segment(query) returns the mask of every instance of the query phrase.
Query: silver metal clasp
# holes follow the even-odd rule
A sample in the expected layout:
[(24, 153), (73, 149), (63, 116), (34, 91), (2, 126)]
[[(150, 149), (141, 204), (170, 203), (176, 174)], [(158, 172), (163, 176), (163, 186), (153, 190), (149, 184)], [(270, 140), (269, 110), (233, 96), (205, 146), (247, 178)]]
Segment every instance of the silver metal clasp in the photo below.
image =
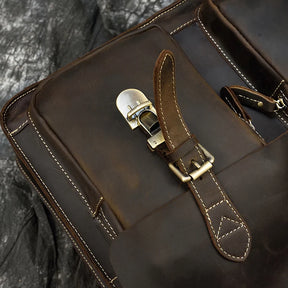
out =
[(203, 152), (207, 160), (201, 165), (197, 162), (193, 160), (191, 161), (197, 169), (194, 170), (188, 175), (183, 174), (174, 164), (175, 163), (169, 163), (168, 165), (169, 167), (173, 172), (181, 181), (185, 183), (197, 179), (213, 167), (214, 160), (215, 160), (214, 156), (210, 153), (200, 144), (197, 145), (200, 147)]
[(144, 93), (139, 90), (135, 89), (128, 89), (121, 92), (118, 96), (116, 100), (116, 106), (127, 122), (132, 130), (136, 129), (137, 127), (141, 126), (150, 137), (147, 141), (150, 149), (154, 150), (156, 147), (165, 142), (165, 140), (161, 130), (158, 122), (156, 110), (153, 105), (151, 101), (148, 100)]

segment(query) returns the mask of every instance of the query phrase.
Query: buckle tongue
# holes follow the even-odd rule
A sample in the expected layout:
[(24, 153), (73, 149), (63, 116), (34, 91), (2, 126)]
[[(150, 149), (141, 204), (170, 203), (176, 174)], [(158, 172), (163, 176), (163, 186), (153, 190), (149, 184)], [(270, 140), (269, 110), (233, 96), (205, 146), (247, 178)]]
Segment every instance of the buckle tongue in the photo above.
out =
[(206, 161), (201, 165), (197, 162), (192, 161), (192, 162), (196, 167), (197, 168), (187, 175), (183, 174), (174, 164), (175, 163), (169, 163), (168, 165), (169, 167), (173, 172), (181, 181), (185, 183), (197, 179), (213, 167), (214, 160), (215, 160), (214, 156), (207, 151), (201, 144), (198, 144), (199, 148), (201, 148), (202, 152), (203, 152), (207, 159), (207, 161)]

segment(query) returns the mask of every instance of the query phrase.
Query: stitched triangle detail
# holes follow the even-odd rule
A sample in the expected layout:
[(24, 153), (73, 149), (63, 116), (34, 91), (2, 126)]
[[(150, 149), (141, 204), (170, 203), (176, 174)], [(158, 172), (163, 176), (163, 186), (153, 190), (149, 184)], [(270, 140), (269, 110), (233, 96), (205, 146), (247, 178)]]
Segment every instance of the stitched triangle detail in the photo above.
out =
[(221, 219), (219, 226), (219, 228), (217, 234), (217, 240), (225, 235), (226, 235), (235, 230), (238, 230), (241, 226), (242, 228), (242, 224), (237, 221), (225, 216), (222, 216)]

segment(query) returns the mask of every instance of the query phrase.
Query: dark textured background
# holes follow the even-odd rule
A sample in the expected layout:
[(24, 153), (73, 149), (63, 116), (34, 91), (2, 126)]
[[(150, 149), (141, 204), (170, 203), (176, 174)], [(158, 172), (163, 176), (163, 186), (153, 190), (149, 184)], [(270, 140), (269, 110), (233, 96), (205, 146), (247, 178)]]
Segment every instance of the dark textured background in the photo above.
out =
[[(15, 94), (27, 86), (45, 77), (49, 74), (123, 31), (148, 17), (161, 8), (173, 2), (173, 0), (49, 0), (0, 0), (0, 108)], [(76, 253), (68, 237), (60, 226), (42, 204), (37, 195), (28, 184), (17, 168), (15, 157), (1, 130), (0, 135), (0, 288), (69, 287), (86, 288), (97, 287), (92, 274)]]

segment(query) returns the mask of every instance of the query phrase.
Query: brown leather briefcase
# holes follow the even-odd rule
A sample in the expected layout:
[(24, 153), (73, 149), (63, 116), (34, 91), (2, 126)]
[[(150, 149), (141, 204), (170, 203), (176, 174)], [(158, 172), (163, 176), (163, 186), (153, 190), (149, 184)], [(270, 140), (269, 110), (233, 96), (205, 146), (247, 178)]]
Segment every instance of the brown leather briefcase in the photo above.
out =
[(10, 100), (2, 110), (1, 124), (16, 153), (20, 168), (67, 232), (75, 246), (94, 274), (100, 287), (134, 288), (185, 287), (259, 287), (288, 288), (288, 99), (287, 79), (288, 73), (288, 20), (287, 16), (288, 4), (287, 0), (214, 0), (204, 1), (182, 0), (171, 5), (143, 23), (23, 91)]

